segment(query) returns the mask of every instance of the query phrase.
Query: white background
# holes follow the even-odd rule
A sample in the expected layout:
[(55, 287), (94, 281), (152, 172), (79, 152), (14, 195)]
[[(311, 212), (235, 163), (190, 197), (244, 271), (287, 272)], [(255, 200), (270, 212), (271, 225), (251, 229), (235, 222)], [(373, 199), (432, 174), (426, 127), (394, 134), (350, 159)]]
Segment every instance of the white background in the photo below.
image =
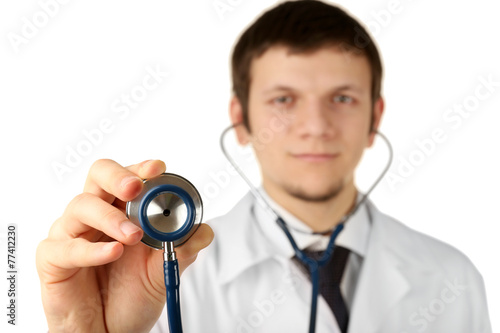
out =
[[(99, 158), (111, 158), (125, 165), (153, 158), (166, 160), (169, 171), (178, 173), (193, 181), (205, 198), (206, 218), (225, 213), (247, 189), (237, 176), (228, 177), (227, 165), (218, 146), (218, 134), (229, 123), (227, 113), (230, 94), (229, 58), (233, 43), (245, 26), (274, 1), (223, 0), (231, 9), (221, 14), (215, 10), (213, 0), (179, 1), (71, 1), (61, 5), (44, 26), (16, 48), (9, 39), (15, 34), (22, 36), (23, 25), (37, 17), (44, 25), (40, 1), (3, 1), (0, 5), (0, 126), (1, 164), (0, 265), (6, 273), (6, 232), (8, 223), (17, 223), (18, 309), (17, 328), (6, 324), (7, 285), (5, 277), (0, 279), (1, 331), (46, 331), (35, 264), (35, 247), (47, 234), (50, 226), (61, 214), (71, 198), (81, 191), (90, 165)], [(391, 187), (385, 178), (373, 193), (372, 199), (380, 209), (412, 227), (453, 245), (470, 257), (485, 279), (493, 327), (499, 329), (500, 297), (498, 259), (500, 248), (497, 231), (500, 220), (498, 212), (500, 117), (500, 85), (455, 129), (442, 119), (447, 109), (472, 98), (481, 76), (500, 83), (499, 6), (490, 0), (460, 1), (400, 0), (390, 17), (379, 14), (392, 7), (390, 0), (364, 1), (338, 1), (369, 27), (378, 43), (385, 63), (384, 92), (387, 106), (381, 129), (392, 141), (396, 155), (390, 171), (397, 175), (402, 159), (418, 158), (416, 140), (430, 139), (433, 129), (442, 128), (447, 138), (430, 152), (404, 181)], [(147, 66), (170, 73), (167, 78), (124, 118), (113, 112), (113, 104), (123, 94), (129, 94), (147, 75)], [(53, 167), (54, 162), (65, 164), (69, 149), (75, 149), (85, 141), (84, 131), (92, 131), (107, 117), (113, 122), (113, 129), (87, 151), (86, 155), (58, 179)], [(381, 140), (377, 140), (373, 162), (362, 161), (359, 174), (361, 188), (366, 189), (388, 156)]]

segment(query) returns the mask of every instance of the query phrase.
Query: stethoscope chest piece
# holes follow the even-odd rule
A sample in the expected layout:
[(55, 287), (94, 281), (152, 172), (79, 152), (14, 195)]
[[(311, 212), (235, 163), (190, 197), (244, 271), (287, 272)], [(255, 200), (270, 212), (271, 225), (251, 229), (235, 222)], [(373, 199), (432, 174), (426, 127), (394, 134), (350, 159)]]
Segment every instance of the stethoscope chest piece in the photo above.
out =
[(142, 242), (154, 248), (159, 249), (163, 249), (163, 242), (173, 242), (174, 246), (178, 246), (184, 243), (196, 230), (201, 223), (203, 208), (201, 197), (199, 193), (194, 186), (186, 179), (178, 175), (170, 173), (164, 173), (157, 177), (145, 180), (143, 190), (134, 200), (127, 202), (126, 211), (127, 217), (135, 224), (141, 227), (144, 231)]

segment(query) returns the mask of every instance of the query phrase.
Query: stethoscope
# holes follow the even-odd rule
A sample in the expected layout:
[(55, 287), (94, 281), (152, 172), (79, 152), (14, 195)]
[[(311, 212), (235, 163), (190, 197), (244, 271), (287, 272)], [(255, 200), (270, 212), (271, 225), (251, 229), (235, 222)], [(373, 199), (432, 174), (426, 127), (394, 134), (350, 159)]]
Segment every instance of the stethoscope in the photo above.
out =
[[(129, 219), (144, 230), (143, 243), (156, 249), (164, 249), (164, 280), (166, 288), (166, 295), (168, 322), (170, 333), (182, 333), (182, 324), (180, 311), (179, 276), (178, 263), (175, 252), (175, 247), (181, 245), (191, 237), (201, 223), (203, 207), (201, 197), (195, 187), (187, 179), (175, 174), (165, 173), (157, 177), (145, 180), (143, 190), (133, 201), (127, 202), (126, 212)], [(390, 160), (381, 174), (375, 182), (357, 203), (353, 209), (341, 219), (335, 228), (311, 234), (326, 235), (331, 234), (327, 247), (319, 259), (310, 258), (299, 248), (290, 230), (303, 233), (312, 233), (289, 226), (269, 204), (226, 150), (224, 139), (227, 133), (232, 129), (242, 124), (229, 125), (221, 134), (220, 139), (221, 150), (227, 159), (248, 185), (251, 192), (268, 213), (271, 214), (288, 239), (298, 259), (308, 267), (311, 274), (312, 292), (309, 333), (315, 332), (318, 293), (319, 289), (319, 268), (329, 261), (334, 251), (336, 238), (343, 229), (346, 222), (353, 216), (388, 170), (393, 158), (392, 146), (387, 138), (379, 132), (375, 131), (386, 143), (389, 149)]]
[(163, 249), (164, 273), (164, 280), (166, 288), (166, 297), (168, 321), (171, 333), (182, 333), (182, 325), (180, 307), (180, 297), (179, 288), (180, 284), (178, 263), (174, 247), (180, 246), (192, 236), (201, 223), (203, 210), (202, 199), (196, 188), (186, 179), (178, 175), (170, 173), (164, 173), (157, 177), (145, 180), (142, 192), (133, 200), (127, 203), (126, 208), (127, 217), (134, 223), (142, 228), (144, 232), (142, 242), (156, 249)]

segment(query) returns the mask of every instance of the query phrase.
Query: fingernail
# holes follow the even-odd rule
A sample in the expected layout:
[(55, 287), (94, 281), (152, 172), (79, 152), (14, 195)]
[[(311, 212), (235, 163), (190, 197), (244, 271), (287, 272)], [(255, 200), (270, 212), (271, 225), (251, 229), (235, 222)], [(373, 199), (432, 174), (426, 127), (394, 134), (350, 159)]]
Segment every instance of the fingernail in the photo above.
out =
[(110, 252), (116, 243), (112, 242), (108, 243), (102, 246), (102, 251), (105, 252)]
[(134, 181), (140, 180), (140, 178), (136, 176), (128, 176), (123, 179), (122, 178), (121, 184), (121, 188), (124, 189), (125, 189), (128, 184)]
[(135, 233), (140, 231), (141, 229), (130, 221), (125, 221), (121, 223), (120, 228), (120, 229), (125, 236), (127, 237)]
[(143, 167), (148, 167), (157, 161), (159, 160), (155, 159), (151, 159), (147, 161), (145, 161), (145, 164), (144, 162)]

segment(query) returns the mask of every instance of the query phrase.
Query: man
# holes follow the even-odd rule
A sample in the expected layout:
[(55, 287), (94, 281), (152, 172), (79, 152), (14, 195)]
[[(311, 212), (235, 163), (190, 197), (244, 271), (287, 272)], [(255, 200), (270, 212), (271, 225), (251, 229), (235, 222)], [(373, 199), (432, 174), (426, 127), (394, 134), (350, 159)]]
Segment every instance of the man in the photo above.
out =
[[(261, 192), (271, 206), (292, 227), (306, 232), (291, 231), (301, 249), (324, 250), (329, 237), (311, 233), (333, 229), (343, 217), (351, 211), (361, 196), (354, 185), (354, 172), (365, 148), (372, 145), (383, 114), (384, 103), (380, 93), (382, 68), (377, 49), (362, 26), (339, 8), (317, 1), (294, 1), (281, 4), (265, 13), (243, 33), (235, 47), (232, 60), (234, 94), (230, 104), (230, 115), (239, 143), (253, 145), (263, 176)], [(141, 178), (151, 178), (163, 172), (166, 166), (160, 161), (148, 161), (124, 169), (113, 161), (101, 160), (92, 165), (83, 193), (75, 198), (38, 248), (37, 265), (42, 287), (42, 298), (50, 331), (93, 331), (167, 331), (164, 309), (165, 290), (163, 285), (162, 254), (139, 243), (143, 232), (127, 220), (123, 212), (125, 202), (136, 197), (142, 188)], [(482, 278), (466, 257), (450, 246), (411, 230), (379, 211), (369, 201), (353, 214), (338, 237), (334, 254), (344, 253), (344, 267), (322, 275), (315, 332), (472, 332), (476, 333), (491, 332)], [(202, 226), (189, 241), (177, 250), (182, 272), (194, 262), (182, 275), (183, 324), (186, 332), (307, 332), (311, 300), (311, 284), (308, 273), (297, 260), (282, 230), (249, 193), (227, 215)], [(259, 133), (274, 129), (272, 140), (260, 140)], [(341, 290), (332, 301), (327, 289), (334, 285)], [(210, 244), (214, 228), (215, 241), (195, 260), (199, 251)]]

